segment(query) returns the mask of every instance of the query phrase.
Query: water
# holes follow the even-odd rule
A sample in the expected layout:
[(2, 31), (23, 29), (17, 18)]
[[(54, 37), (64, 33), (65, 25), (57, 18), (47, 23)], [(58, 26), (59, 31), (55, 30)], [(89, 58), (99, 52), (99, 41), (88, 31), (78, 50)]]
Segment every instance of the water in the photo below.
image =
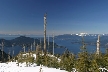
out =
[(19, 36), (11, 37), (12, 36), (8, 37), (1, 37), (0, 35), (0, 39), (12, 40), (13, 39), (17, 37)]
[[(74, 44), (70, 43), (73, 41), (71, 40), (67, 40), (55, 39), (55, 43), (56, 43), (60, 46), (64, 46), (65, 47), (70, 51), (75, 54), (79, 53), (81, 50), (80, 49), (82, 45), (83, 44), (77, 44), (79, 43)], [(21, 50), (23, 51), (22, 47), (17, 46), (13, 48), (11, 47), (5, 47), (4, 50), (6, 53), (9, 53), (9, 49), (10, 51), (12, 56), (12, 52), (14, 49), (14, 56), (18, 54)], [(91, 45), (87, 45), (86, 47), (88, 52), (91, 53), (97, 52), (96, 51), (96, 45), (92, 46)], [(55, 48), (55, 54), (61, 54), (67, 49), (64, 48)], [(17, 37), (4, 37), (4, 39), (10, 40), (15, 38)], [(105, 48), (100, 48), (101, 52), (104, 53), (105, 53)], [(26, 51), (28, 51), (28, 48), (26, 48)], [(50, 41), (52, 41), (51, 38)]]
[[(55, 42), (59, 45), (64, 46), (70, 51), (75, 54), (79, 53), (81, 50), (81, 48), (82, 44), (77, 44), (79, 43), (74, 44), (70, 43), (73, 41), (69, 40), (57, 40), (59, 39), (55, 40)], [(96, 52), (96, 45), (86, 45), (87, 50), (89, 53), (93, 53)], [(101, 47), (100, 50), (102, 53), (105, 53), (105, 48)]]
[[(17, 46), (13, 48), (11, 47), (4, 47), (4, 53), (5, 51), (8, 55), (10, 51), (10, 55), (13, 56), (11, 55), (16, 56), (21, 50), (22, 52), (22, 47), (18, 46)], [(13, 55), (13, 49), (14, 51), (14, 55)]]

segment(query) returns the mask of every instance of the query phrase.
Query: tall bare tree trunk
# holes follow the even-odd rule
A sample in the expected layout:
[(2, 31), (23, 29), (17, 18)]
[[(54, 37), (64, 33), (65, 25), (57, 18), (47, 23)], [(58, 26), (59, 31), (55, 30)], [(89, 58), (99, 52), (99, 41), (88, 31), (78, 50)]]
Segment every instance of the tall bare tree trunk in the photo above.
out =
[(46, 18), (47, 14), (45, 12), (44, 19), (44, 55), (46, 55)]

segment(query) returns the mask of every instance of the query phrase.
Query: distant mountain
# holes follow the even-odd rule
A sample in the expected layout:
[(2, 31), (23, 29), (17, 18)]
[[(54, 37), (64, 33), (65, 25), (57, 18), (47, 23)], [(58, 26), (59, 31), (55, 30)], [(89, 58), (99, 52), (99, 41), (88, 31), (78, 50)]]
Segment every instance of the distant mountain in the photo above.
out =
[[(4, 51), (7, 53), (9, 53), (10, 50), (10, 55), (11, 55), (15, 56), (21, 51), (24, 51), (23, 48), (23, 44), (25, 47), (25, 51), (29, 51), (30, 49), (31, 51), (31, 43), (32, 45), (32, 51), (36, 50), (36, 49), (37, 44), (42, 46), (41, 47), (42, 51), (44, 48), (44, 42), (42, 37), (41, 40), (41, 45), (40, 43), (40, 39), (36, 38), (35, 39), (30, 37), (22, 36), (18, 37), (15, 38), (10, 40), (0, 39), (0, 49), (2, 47), (2, 43), (3, 43)], [(53, 48), (53, 42), (49, 42), (49, 46), (48, 47), (48, 43), (46, 40), (47, 44), (46, 42), (46, 47), (49, 52), (52, 52)], [(63, 46), (59, 46), (55, 43), (54, 42), (54, 47), (57, 48), (66, 48)], [(35, 48), (34, 45), (34, 40), (35, 42)], [(14, 55), (13, 54), (13, 49), (14, 51)], [(14, 45), (14, 47), (11, 46)]]
[(10, 40), (0, 39), (0, 46), (3, 46), (1, 45), (3, 41), (3, 45), (5, 45), (5, 47), (11, 47), (11, 41)]
[(34, 40), (37, 45), (39, 42), (39, 40), (38, 39), (34, 39), (29, 37), (23, 36), (19, 36), (21, 37), (18, 37), (14, 39), (10, 40), (11, 44), (14, 44), (16, 46), (22, 46), (23, 44), (27, 46), (31, 46), (29, 45), (33, 44)]
[[(21, 37), (18, 37), (14, 39), (10, 40), (0, 39), (0, 47), (3, 41), (4, 46), (7, 47), (12, 47), (12, 45), (17, 46), (21, 46), (22, 48), (23, 44), (27, 47), (30, 47), (32, 43), (33, 46), (35, 40), (35, 45), (40, 44), (40, 40), (38, 39), (36, 39), (24, 36), (19, 36)], [(52, 48), (53, 46), (53, 42), (49, 42), (49, 46), (50, 44), (49, 48)], [(44, 42), (42, 38), (41, 45), (42, 48), (44, 46)], [(55, 46), (56, 48), (59, 47), (59, 48), (63, 46), (58, 46), (55, 42)], [(48, 48), (48, 41), (46, 45)]]
[(40, 42), (39, 41), (38, 39), (34, 39), (29, 37), (23, 36), (19, 36), (21, 37), (18, 37), (14, 39), (10, 40), (0, 39), (0, 45), (1, 45), (3, 41), (5, 47), (12, 47), (12, 45), (17, 46), (22, 46), (23, 44), (27, 46), (31, 46), (29, 45), (33, 44), (34, 40), (36, 44)]

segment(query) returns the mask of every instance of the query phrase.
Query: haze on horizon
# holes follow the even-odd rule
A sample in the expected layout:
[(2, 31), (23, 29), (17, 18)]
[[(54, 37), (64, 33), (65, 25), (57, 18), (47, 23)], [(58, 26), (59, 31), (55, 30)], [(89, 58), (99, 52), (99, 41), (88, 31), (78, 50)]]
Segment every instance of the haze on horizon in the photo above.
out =
[(46, 11), (47, 13), (47, 33), (48, 35), (52, 35), (54, 30), (55, 35), (56, 34), (67, 34), (84, 32), (89, 33), (108, 33), (108, 0), (61, 0), (63, 1), (57, 0), (0, 0), (0, 34), (30, 34), (43, 35), (43, 17)]

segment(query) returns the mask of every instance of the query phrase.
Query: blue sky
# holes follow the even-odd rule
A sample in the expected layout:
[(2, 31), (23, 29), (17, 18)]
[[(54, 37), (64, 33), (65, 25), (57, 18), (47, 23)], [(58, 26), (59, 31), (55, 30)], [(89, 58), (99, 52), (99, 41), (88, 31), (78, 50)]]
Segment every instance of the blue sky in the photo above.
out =
[(55, 34), (61, 34), (78, 33), (82, 32), (93, 33), (108, 33), (108, 0), (0, 0), (0, 35), (1, 33), (6, 34), (10, 34), (8, 33), (15, 34), (21, 33), (24, 34), (30, 34), (43, 35), (43, 17), (45, 12), (47, 12), (47, 34), (49, 35), (53, 34), (53, 30)]

